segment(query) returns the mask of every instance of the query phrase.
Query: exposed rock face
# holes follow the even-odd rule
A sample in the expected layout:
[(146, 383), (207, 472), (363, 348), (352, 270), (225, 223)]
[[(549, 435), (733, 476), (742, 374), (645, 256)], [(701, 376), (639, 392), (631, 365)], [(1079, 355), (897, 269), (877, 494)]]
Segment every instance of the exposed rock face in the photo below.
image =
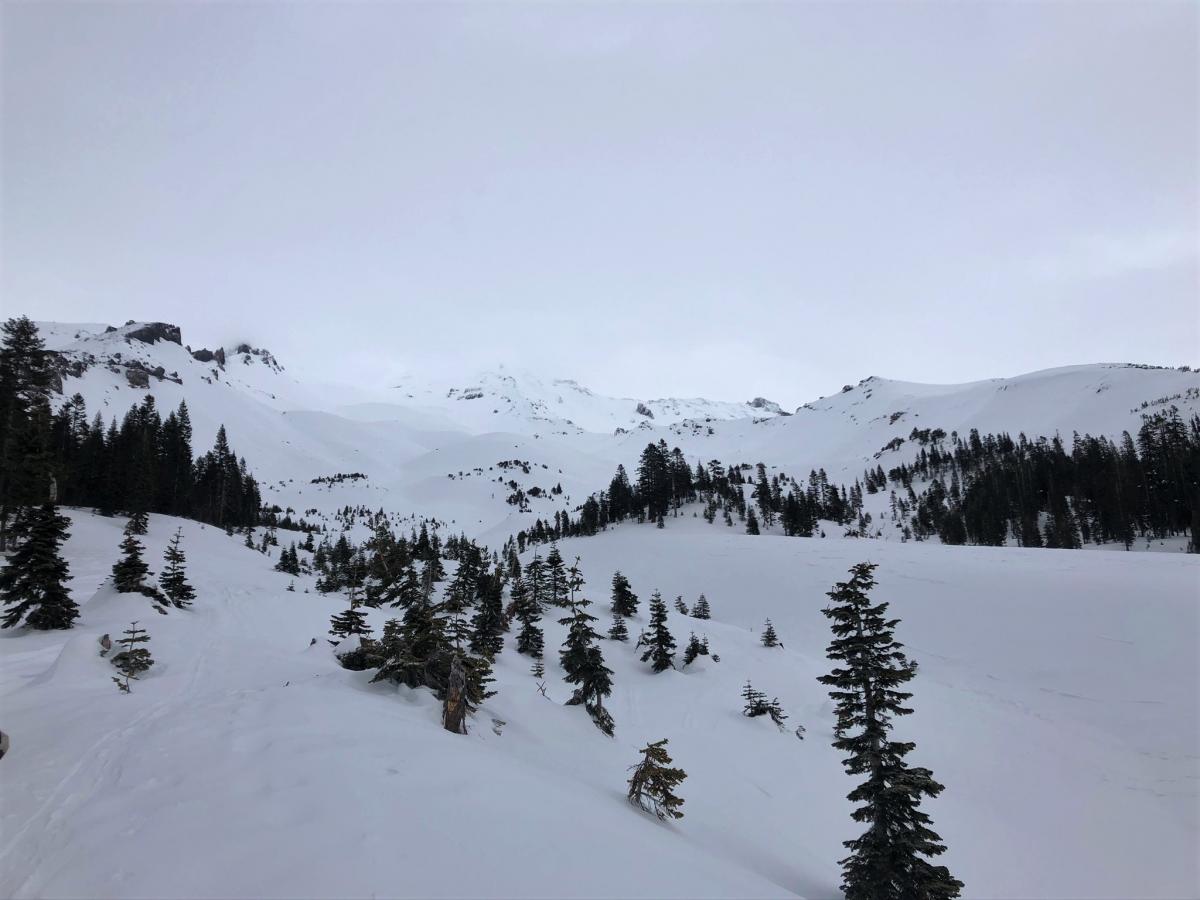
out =
[(143, 368), (130, 366), (125, 369), (125, 376), (128, 383), (132, 388), (148, 389), (150, 373)]
[(779, 415), (785, 416), (790, 414), (783, 410), (778, 403), (762, 397), (756, 397), (747, 403), (750, 407)]
[(216, 361), (218, 365), (224, 367), (226, 360), (224, 349), (219, 347), (216, 351), (211, 351), (207, 349), (200, 349), (192, 353), (193, 358), (201, 362), (206, 363)]
[(140, 327), (131, 331), (127, 332), (127, 337), (132, 340), (136, 340), (146, 343), (152, 344), (159, 340), (163, 340), (182, 345), (180, 328), (173, 324), (158, 322), (145, 323)]

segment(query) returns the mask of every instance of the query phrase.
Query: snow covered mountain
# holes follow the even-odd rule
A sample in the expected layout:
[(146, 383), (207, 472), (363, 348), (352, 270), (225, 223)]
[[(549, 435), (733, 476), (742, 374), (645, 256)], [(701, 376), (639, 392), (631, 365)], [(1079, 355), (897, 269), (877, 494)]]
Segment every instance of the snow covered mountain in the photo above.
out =
[[(109, 578), (125, 520), (73, 509), (66, 554), (81, 618), (69, 632), (0, 631), (0, 725), (14, 742), (0, 765), (0, 897), (836, 897), (843, 840), (856, 836), (828, 693), (826, 593), (858, 561), (877, 562), (878, 596), (901, 621), (896, 634), (920, 669), (911, 685), (915, 712), (895, 726), (947, 790), (925, 806), (949, 848), (943, 860), (973, 897), (1172, 897), (1197, 895), (1197, 716), (1200, 556), (901, 543), (893, 527), (873, 541), (840, 536), (804, 540), (710, 524), (687, 508), (664, 529), (629, 522), (558, 545), (565, 559), (579, 558), (593, 612), (606, 624), (610, 581), (620, 569), (642, 600), (629, 632), (646, 628), (649, 594), (711, 602), (711, 620), (670, 610), (667, 624), (681, 648), (694, 633), (713, 653), (655, 674), (632, 643), (600, 642), (613, 678), (614, 737), (604, 737), (570, 696), (557, 655), (567, 628), (545, 615), (546, 678), (534, 679), (510, 632), (494, 666), (496, 694), (478, 708), (466, 737), (444, 732), (434, 695), (341, 668), (326, 639), (331, 615), (345, 609), (345, 595), (318, 593), (315, 574), (275, 572), (275, 559), (210, 525), (153, 514), (145, 541), (152, 569), (180, 527), (197, 602), (160, 616), (143, 595), (115, 593)], [(200, 452), (222, 425), (261, 483), (265, 499), (338, 531), (337, 511), (347, 506), (439, 519), (496, 549), (509, 536), (605, 487), (619, 463), (632, 472), (645, 445), (662, 439), (694, 462), (758, 463), (802, 478), (814, 467), (851, 483), (865, 468), (911, 462), (920, 450), (914, 428), (1038, 435), (1136, 432), (1146, 411), (1200, 411), (1200, 374), (1120, 364), (1079, 366), (963, 385), (929, 386), (871, 378), (785, 415), (773, 403), (602, 398), (577, 384), (504, 369), (447, 382), (333, 388), (306, 383), (269, 352), (248, 346), (192, 350), (173, 325), (133, 322), (124, 326), (42, 324), (67, 398), (77, 393), (108, 421), (151, 395), (162, 411), (187, 401)], [(684, 771), (684, 819), (667, 825), (631, 809), (622, 792), (639, 747), (665, 737)], [(149, 631), (156, 664), (126, 696), (115, 689), (99, 642), (137, 619)], [(746, 680), (782, 703), (788, 727), (741, 715)], [(398, 609), (367, 610), (375, 635)], [(769, 618), (783, 646), (766, 648), (758, 636)]]
[[(572, 511), (592, 492), (606, 488), (618, 463), (632, 474), (645, 444), (663, 439), (692, 462), (765, 463), (771, 471), (801, 476), (823, 467), (834, 480), (852, 483), (868, 467), (911, 462), (919, 448), (907, 438), (913, 429), (936, 428), (965, 435), (971, 430), (1069, 438), (1074, 431), (1118, 438), (1123, 431), (1137, 432), (1143, 413), (1175, 404), (1186, 418), (1200, 410), (1200, 372), (1122, 364), (1083, 365), (961, 385), (921, 385), (873, 377), (786, 414), (762, 398), (743, 404), (694, 399), (639, 400), (602, 397), (570, 380), (546, 380), (530, 373), (502, 369), (455, 381), (430, 382), (409, 378), (393, 387), (315, 385), (298, 380), (270, 352), (245, 345), (215, 350), (190, 350), (175, 325), (133, 322), (122, 327), (42, 323), (48, 347), (62, 354), (63, 398), (80, 393), (90, 414), (119, 417), (149, 392), (164, 411), (187, 401), (195, 429), (197, 450), (209, 445), (221, 423), (265, 487), (265, 501), (298, 511), (317, 510), (326, 516), (347, 505), (436, 517), (473, 536), (495, 542), (559, 511)], [(328, 485), (312, 481), (341, 473), (361, 473), (364, 477)], [(529, 500), (525, 511), (506, 501), (519, 489)]]

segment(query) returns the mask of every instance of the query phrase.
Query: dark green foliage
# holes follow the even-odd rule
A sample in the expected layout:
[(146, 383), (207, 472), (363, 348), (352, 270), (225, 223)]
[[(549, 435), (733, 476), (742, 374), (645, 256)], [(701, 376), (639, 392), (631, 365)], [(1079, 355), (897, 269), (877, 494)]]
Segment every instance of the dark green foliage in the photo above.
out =
[(184, 567), (186, 559), (180, 546), (183, 529), (179, 528), (164, 553), (165, 566), (159, 577), (159, 584), (162, 592), (178, 609), (186, 608), (190, 606), (196, 595), (192, 586), (188, 583)]
[(603, 708), (603, 699), (610, 695), (612, 671), (605, 666), (598, 636), (591, 625), (597, 619), (586, 611), (591, 604), (581, 593), (584, 584), (578, 558), (567, 572), (569, 615), (558, 621), (569, 628), (560, 653), (560, 663), (564, 671), (564, 681), (577, 686), (567, 705), (583, 704), (599, 729), (607, 735), (613, 735), (614, 724), (610, 714)]
[(360, 608), (361, 604), (355, 591), (351, 590), (348, 609), (331, 617), (330, 635), (336, 638), (343, 639), (353, 635), (369, 637), (372, 631), (367, 623), (366, 615)]
[(685, 648), (683, 661), (685, 666), (691, 664), (697, 657), (709, 655), (709, 651), (707, 639), (700, 639), (692, 632), (689, 641)]
[(667, 626), (667, 609), (660, 592), (654, 591), (650, 601), (650, 622), (649, 631), (645, 635), (646, 649), (641, 657), (642, 661), (650, 661), (654, 672), (661, 672), (669, 668), (674, 668), (673, 660), (676, 643)]
[(664, 739), (650, 743), (641, 750), (642, 758), (632, 769), (633, 773), (629, 780), (627, 796), (630, 802), (645, 811), (654, 813), (659, 819), (678, 819), (684, 817), (680, 809), (684, 801), (673, 792), (687, 776), (682, 769), (670, 767), (673, 761), (666, 751), (668, 740)]
[(121, 648), (111, 659), (112, 664), (122, 673), (123, 678), (113, 677), (113, 680), (124, 693), (130, 693), (129, 681), (137, 679), (139, 675), (153, 666), (155, 662), (148, 648), (138, 646), (150, 640), (149, 636), (144, 629), (138, 629), (136, 620), (123, 632), (125, 636), (116, 642)]
[(514, 577), (510, 591), (513, 614), (521, 624), (516, 641), (516, 648), (519, 653), (540, 658), (544, 652), (544, 634), (538, 623), (541, 615), (541, 609), (531, 588), (519, 573)]
[(676, 598), (674, 602), (676, 611), (685, 616), (689, 614), (688, 606), (684, 602), (681, 595)]
[(691, 616), (698, 619), (707, 620), (711, 618), (711, 612), (709, 603), (705, 595), (701, 594), (691, 610)]
[(142, 592), (145, 587), (144, 582), (149, 569), (142, 556), (144, 547), (138, 540), (134, 530), (135, 520), (131, 518), (124, 531), (124, 535), (120, 548), (123, 555), (112, 568), (114, 583), (117, 590), (123, 593)]
[(761, 642), (763, 646), (770, 648), (781, 646), (780, 642), (771, 622), (770, 619), (767, 619), (765, 625), (761, 638)]
[(637, 616), (638, 606), (638, 597), (633, 593), (629, 581), (619, 570), (614, 575), (612, 581), (612, 592), (611, 611), (626, 618)]
[(498, 569), (490, 575), (482, 576), (479, 582), (478, 607), (472, 621), (473, 632), (470, 645), (472, 652), (493, 658), (503, 649), (506, 624), (503, 606), (503, 589), (504, 583), (502, 571)]
[(68, 565), (61, 555), (60, 548), (68, 536), (69, 520), (58, 513), (52, 504), (47, 503), (25, 511), (13, 529), (18, 540), (18, 547), (0, 573), (0, 598), (6, 607), (1, 627), (7, 628), (20, 624), (23, 618), (28, 626), (39, 630), (70, 629), (79, 612), (65, 585), (71, 578)]
[(546, 558), (545, 565), (545, 584), (548, 594), (543, 601), (564, 608), (569, 606), (569, 596), (570, 590), (568, 576), (564, 561), (556, 546), (552, 546)]
[(760, 535), (760, 530), (758, 520), (754, 510), (752, 508), (747, 511), (745, 534), (750, 535)]
[(609, 639), (621, 642), (627, 642), (629, 638), (628, 630), (624, 619), (620, 613), (614, 613), (613, 623), (608, 632)]
[(934, 866), (925, 859), (945, 852), (939, 836), (930, 828), (931, 819), (919, 809), (922, 796), (935, 797), (944, 789), (926, 768), (910, 768), (904, 759), (915, 745), (889, 740), (893, 717), (912, 713), (904, 704), (912, 695), (898, 689), (915, 676), (916, 666), (908, 660), (892, 633), (898, 620), (886, 618), (888, 603), (872, 605), (868, 593), (875, 584), (872, 564), (861, 563), (851, 568), (849, 581), (835, 584), (825, 611), (835, 636), (826, 653), (839, 666), (817, 680), (831, 687), (830, 696), (836, 705), (837, 731), (833, 746), (848, 755), (843, 762), (849, 774), (867, 776), (847, 797), (860, 805), (852, 814), (855, 820), (870, 825), (860, 837), (844, 843), (851, 852), (843, 861), (843, 890), (848, 900), (941, 900), (958, 896), (963, 885), (943, 866)]

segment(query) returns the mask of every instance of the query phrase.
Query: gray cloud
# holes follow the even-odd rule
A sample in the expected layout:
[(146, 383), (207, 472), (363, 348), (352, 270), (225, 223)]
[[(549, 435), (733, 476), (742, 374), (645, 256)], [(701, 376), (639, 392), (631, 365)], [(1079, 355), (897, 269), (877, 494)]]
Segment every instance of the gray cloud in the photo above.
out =
[(735, 400), (762, 393), (792, 405), (869, 374), (933, 381), (966, 380), (1079, 361), (1197, 362), (1197, 8), (1191, 4), (979, 4), (4, 4), (2, 231), (4, 311), (68, 320), (173, 319), (195, 345), (252, 336), (316, 379), (386, 379), (401, 371), (458, 370), (507, 361), (622, 394), (703, 394)]

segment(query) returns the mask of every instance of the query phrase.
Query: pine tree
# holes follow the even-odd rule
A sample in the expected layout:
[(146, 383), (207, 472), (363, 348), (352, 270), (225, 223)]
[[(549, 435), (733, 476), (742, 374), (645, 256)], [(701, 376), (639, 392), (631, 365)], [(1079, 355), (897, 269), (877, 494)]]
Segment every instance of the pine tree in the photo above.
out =
[(650, 601), (650, 630), (646, 638), (647, 648), (641, 657), (642, 661), (651, 661), (653, 671), (657, 673), (674, 667), (673, 659), (676, 643), (667, 626), (667, 609), (659, 591), (654, 591)]
[(544, 602), (564, 608), (569, 606), (569, 595), (570, 591), (567, 572), (564, 561), (557, 547), (553, 544), (545, 560), (545, 584), (549, 594), (544, 598)]
[(148, 567), (142, 557), (143, 545), (137, 540), (136, 533), (133, 529), (135, 519), (131, 518), (124, 531), (124, 537), (120, 545), (123, 556), (112, 568), (115, 588), (122, 593), (141, 592), (145, 589), (144, 580), (148, 573)]
[(567, 705), (583, 704), (597, 727), (608, 736), (613, 734), (614, 724), (611, 716), (603, 705), (603, 699), (610, 695), (612, 671), (605, 666), (597, 635), (591, 625), (597, 619), (586, 612), (590, 603), (581, 593), (584, 583), (577, 558), (567, 573), (569, 614), (558, 622), (569, 627), (560, 654), (560, 663), (564, 671), (564, 681), (577, 686)]
[(544, 651), (544, 633), (538, 624), (541, 614), (541, 609), (529, 585), (519, 572), (512, 580), (510, 591), (513, 614), (521, 624), (521, 628), (517, 635), (516, 648), (518, 653), (534, 657), (541, 657)]
[(13, 527), (21, 541), (4, 568), (0, 570), (0, 598), (6, 607), (1, 627), (7, 628), (19, 624), (23, 618), (29, 627), (40, 630), (63, 629), (71, 628), (79, 613), (77, 604), (72, 600), (65, 583), (71, 579), (67, 562), (61, 557), (60, 548), (68, 536), (69, 520), (58, 513), (53, 504), (48, 503), (24, 512), (18, 527)]
[(144, 511), (135, 511), (130, 516), (127, 525), (127, 533), (139, 536), (144, 536), (148, 534), (149, 522), (147, 513)]
[(936, 797), (943, 789), (927, 768), (910, 768), (903, 759), (914, 747), (913, 743), (888, 741), (892, 718), (913, 712), (903, 705), (912, 695), (897, 689), (915, 676), (916, 665), (908, 660), (892, 633), (898, 620), (886, 618), (888, 603), (872, 605), (868, 593), (875, 585), (873, 564), (859, 563), (850, 569), (850, 581), (838, 583), (828, 594), (831, 601), (823, 612), (830, 620), (834, 639), (826, 652), (831, 660), (843, 664), (817, 680), (831, 687), (830, 696), (836, 705), (839, 733), (832, 746), (849, 754), (843, 762), (849, 774), (868, 776), (847, 798), (863, 804), (852, 813), (854, 820), (870, 824), (868, 830), (858, 838), (843, 843), (852, 853), (840, 862), (843, 869), (842, 889), (848, 900), (942, 900), (959, 896), (963, 884), (944, 867), (931, 865), (924, 857), (936, 857), (946, 849), (930, 826), (932, 820), (918, 808), (922, 796)]
[(625, 620), (620, 613), (614, 613), (613, 619), (613, 623), (608, 632), (609, 639), (621, 642), (627, 642), (629, 638), (628, 630), (625, 623)]
[(689, 641), (685, 648), (684, 655), (684, 666), (690, 665), (697, 657), (703, 655), (709, 655), (708, 648), (706, 642), (702, 642), (693, 631), (690, 635)]
[(625, 618), (636, 617), (638, 609), (638, 597), (633, 593), (629, 580), (618, 570), (614, 575), (612, 581), (612, 598), (611, 609), (614, 614), (619, 614)]
[(761, 638), (761, 642), (763, 646), (770, 648), (781, 646), (780, 642), (771, 622), (770, 619), (767, 619), (765, 625)]
[(164, 554), (165, 567), (159, 578), (160, 589), (176, 608), (184, 609), (190, 606), (196, 595), (194, 589), (187, 581), (184, 566), (186, 561), (184, 553), (180, 548), (182, 529), (178, 528)]
[(632, 769), (633, 775), (629, 778), (627, 797), (632, 804), (664, 820), (668, 818), (678, 819), (684, 817), (679, 808), (685, 802), (673, 792), (687, 776), (682, 769), (670, 767), (673, 761), (666, 751), (667, 739), (650, 743), (641, 750), (642, 758)]
[(749, 717), (758, 717), (768, 713), (768, 705), (764, 694), (753, 688), (751, 682), (747, 680), (741, 695), (744, 701), (743, 715)]
[(503, 604), (503, 574), (498, 568), (492, 575), (483, 577), (480, 581), (479, 604), (472, 621), (473, 632), (470, 645), (472, 652), (493, 658), (503, 650), (505, 623)]
[(759, 535), (760, 531), (757, 517), (753, 508), (750, 508), (747, 512), (745, 533), (748, 535)]
[(693, 618), (707, 620), (711, 618), (711, 612), (709, 603), (704, 594), (701, 594), (692, 609), (691, 614)]
[(111, 658), (111, 663), (122, 673), (123, 679), (114, 675), (113, 680), (123, 692), (130, 693), (129, 681), (137, 679), (140, 674), (154, 665), (154, 660), (148, 648), (137, 646), (150, 640), (149, 636), (144, 629), (138, 629), (136, 620), (123, 632), (125, 636), (116, 642), (123, 648)]
[(676, 598), (674, 603), (676, 611), (683, 615), (688, 615), (688, 608), (684, 602), (681, 595)]
[[(331, 617), (331, 625), (329, 633), (333, 637), (343, 639), (353, 635), (368, 637), (372, 634), (372, 630), (367, 623), (366, 615), (359, 609), (360, 605), (355, 590), (351, 588), (348, 608), (344, 611)], [(330, 641), (336, 644), (338, 641)]]

